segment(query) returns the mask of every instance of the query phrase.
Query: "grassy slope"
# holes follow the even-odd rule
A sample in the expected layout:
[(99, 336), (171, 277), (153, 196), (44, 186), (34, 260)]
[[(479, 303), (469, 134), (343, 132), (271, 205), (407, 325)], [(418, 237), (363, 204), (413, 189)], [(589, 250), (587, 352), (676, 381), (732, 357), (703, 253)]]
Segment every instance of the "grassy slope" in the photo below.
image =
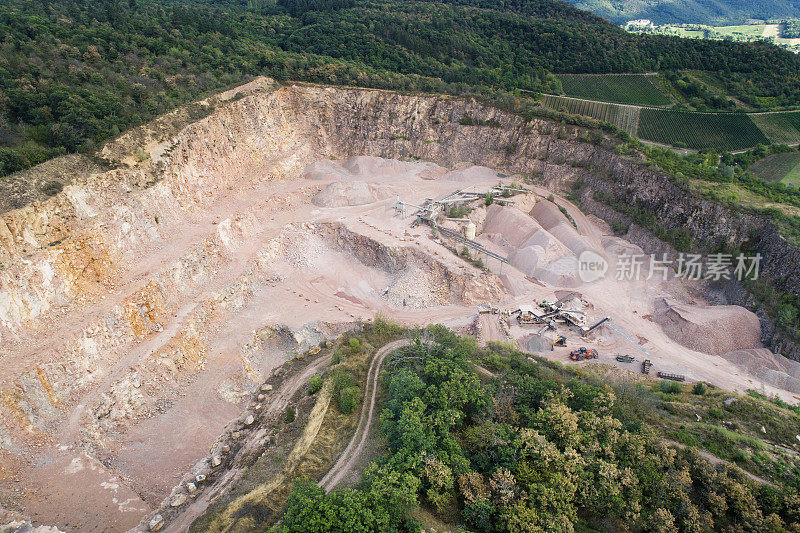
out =
[(753, 164), (749, 170), (759, 177), (767, 181), (776, 182), (800, 186), (800, 152), (788, 152), (770, 156)]

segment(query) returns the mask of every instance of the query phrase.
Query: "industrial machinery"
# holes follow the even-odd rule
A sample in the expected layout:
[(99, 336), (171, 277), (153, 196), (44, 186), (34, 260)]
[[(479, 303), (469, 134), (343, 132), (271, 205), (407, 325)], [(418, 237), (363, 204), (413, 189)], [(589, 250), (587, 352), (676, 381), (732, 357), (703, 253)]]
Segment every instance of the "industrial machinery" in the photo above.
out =
[(634, 357), (626, 354), (627, 355), (617, 355), (616, 358), (617, 361), (625, 363), (630, 363), (634, 361)]
[(649, 374), (650, 369), (652, 365), (651, 361), (647, 358), (642, 364), (642, 373), (646, 375)]
[(590, 327), (585, 327), (585, 326), (581, 328), (583, 333), (583, 335), (587, 335), (599, 327), (603, 324), (611, 320), (611, 317), (605, 317)]
[(511, 313), (513, 314), (517, 314), (517, 320), (519, 324), (550, 324), (553, 320), (547, 320), (551, 317), (553, 317), (558, 314), (558, 311), (547, 313), (542, 315), (538, 315), (534, 312), (534, 308), (531, 306), (525, 305)]
[(686, 379), (684, 375), (662, 372), (658, 371), (657, 374), (659, 378), (670, 380), (683, 382)]
[(567, 338), (564, 336), (559, 336), (558, 338), (553, 341), (552, 346), (554, 347), (559, 346), (564, 347), (562, 346), (566, 346)]
[(579, 361), (597, 358), (599, 353), (594, 349), (589, 349), (585, 347), (580, 347), (579, 349), (571, 351), (569, 355), (570, 359), (574, 361)]

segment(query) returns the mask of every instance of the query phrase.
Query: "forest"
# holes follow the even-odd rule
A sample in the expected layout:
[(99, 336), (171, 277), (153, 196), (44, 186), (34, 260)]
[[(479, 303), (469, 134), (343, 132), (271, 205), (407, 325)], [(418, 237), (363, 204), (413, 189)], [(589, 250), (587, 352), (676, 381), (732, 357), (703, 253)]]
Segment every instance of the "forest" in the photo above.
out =
[[(417, 342), (396, 355), (383, 380), (387, 398), (381, 417), (382, 434), (388, 450), (368, 467), (359, 486), (326, 493), (309, 480), (297, 479), (281, 522), (272, 529), (275, 533), (298, 531), (416, 531), (421, 526), (419, 508), (441, 521), (478, 532), (603, 531), (796, 531), (800, 518), (800, 470), (796, 464), (773, 463), (755, 442), (753, 451), (711, 425), (672, 419), (670, 413), (694, 412), (735, 422), (741, 434), (757, 418), (773, 434), (791, 439), (800, 422), (798, 413), (781, 402), (776, 406), (757, 393), (725, 408), (725, 394), (698, 383), (686, 390), (679, 383), (635, 384), (629, 380), (611, 381), (583, 370), (529, 357), (510, 346), (495, 343), (481, 349), (473, 339), (460, 336), (441, 326), (430, 326), (417, 334)], [(730, 463), (711, 464), (692, 447), (669, 446), (663, 439), (664, 433), (675, 440), (709, 447), (743, 465), (760, 463), (772, 476), (772, 484), (755, 482)], [(478, 378), (472, 363), (480, 364), (492, 374)]]
[(59, 155), (79, 151), (90, 153), (105, 140), (189, 101), (260, 75), (292, 80), (454, 94), (490, 94), (518, 89), (549, 92), (560, 86), (556, 73), (610, 73), (692, 69), (714, 71), (724, 80), (731, 95), (760, 108), (800, 105), (800, 58), (765, 43), (736, 43), (629, 34), (598, 17), (555, 0), (463, 0), (441, 1), (380, 0), (205, 0), (182, 2), (175, 0), (0, 0), (0, 177)]

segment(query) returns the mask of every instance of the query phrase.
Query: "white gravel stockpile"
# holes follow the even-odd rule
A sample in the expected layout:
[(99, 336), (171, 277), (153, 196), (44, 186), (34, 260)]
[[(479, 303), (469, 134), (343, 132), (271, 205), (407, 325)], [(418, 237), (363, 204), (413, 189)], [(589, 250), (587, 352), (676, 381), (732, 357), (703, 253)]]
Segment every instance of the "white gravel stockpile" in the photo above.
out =
[(497, 172), (489, 168), (481, 166), (471, 166), (460, 170), (455, 170), (447, 173), (441, 178), (445, 180), (464, 183), (475, 182), (483, 182), (498, 179), (498, 175)]
[(743, 307), (723, 305), (711, 306), (685, 305), (661, 298), (655, 302), (653, 317), (654, 321), (662, 326), (665, 333), (671, 338), (682, 345), (693, 350), (716, 355), (737, 350), (760, 348), (760, 323), (757, 316)]
[(376, 187), (362, 181), (356, 181), (344, 182), (338, 181), (330, 184), (312, 198), (312, 204), (321, 207), (339, 207), (363, 205), (372, 203), (391, 197), (391, 191), (385, 187)]

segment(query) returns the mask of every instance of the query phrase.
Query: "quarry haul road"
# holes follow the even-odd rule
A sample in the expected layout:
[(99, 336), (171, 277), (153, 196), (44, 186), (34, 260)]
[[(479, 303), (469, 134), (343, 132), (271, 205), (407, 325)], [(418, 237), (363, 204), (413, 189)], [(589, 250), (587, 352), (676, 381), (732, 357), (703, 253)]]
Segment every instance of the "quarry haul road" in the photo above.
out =
[[(189, 530), (193, 522), (202, 515), (213, 502), (242, 475), (243, 465), (236, 461), (232, 467), (225, 471), (215, 483), (209, 487), (178, 515), (173, 518), (163, 529), (164, 533), (184, 533)], [(311, 362), (303, 369), (282, 383), (271, 394), (271, 400), (265, 411), (264, 418), (273, 420), (282, 415), (297, 391), (304, 387), (312, 376), (320, 372), (330, 363), (332, 356), (327, 355)], [(253, 441), (246, 441), (245, 450), (263, 445), (263, 439), (257, 439)], [(135, 529), (141, 531), (147, 529)]]
[[(411, 343), (411, 339), (401, 339), (387, 344), (380, 348), (373, 358), (368, 371), (367, 380), (365, 389), (363, 406), (356, 431), (341, 456), (324, 477), (320, 480), (319, 484), (327, 493), (337, 486), (352, 469), (361, 453), (365, 444), (373, 418), (378, 386), (378, 380), (380, 368), (384, 360), (390, 353)], [(369, 406), (365, 403), (369, 397)]]

